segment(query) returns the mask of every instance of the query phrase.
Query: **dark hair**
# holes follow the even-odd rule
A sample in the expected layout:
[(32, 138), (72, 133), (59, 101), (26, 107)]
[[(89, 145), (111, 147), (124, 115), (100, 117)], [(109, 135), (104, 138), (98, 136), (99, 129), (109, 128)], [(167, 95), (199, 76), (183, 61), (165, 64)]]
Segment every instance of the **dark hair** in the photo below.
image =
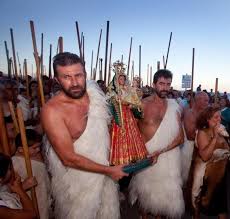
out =
[(60, 53), (55, 56), (54, 55), (53, 62), (53, 66), (54, 76), (57, 77), (57, 66), (69, 66), (75, 64), (81, 64), (83, 66), (84, 70), (84, 72), (86, 72), (85, 69), (85, 65), (81, 58), (77, 55), (69, 52), (62, 52), (64, 53)]
[(157, 71), (154, 75), (153, 79), (153, 83), (156, 84), (158, 80), (158, 79), (162, 77), (168, 79), (168, 78), (172, 79), (173, 76), (171, 71), (170, 71), (166, 69), (161, 69)]
[(208, 121), (208, 120), (212, 118), (215, 113), (221, 109), (218, 107), (214, 107), (210, 106), (205, 109), (205, 110), (201, 112), (197, 119), (196, 124), (197, 129), (201, 130), (204, 129), (209, 128)]
[(10, 157), (6, 155), (5, 155), (2, 153), (0, 153), (0, 177), (3, 178), (5, 177), (9, 168), (9, 167), (11, 164), (12, 163)]
[[(26, 137), (28, 145), (28, 147), (32, 146), (33, 144), (37, 142), (41, 142), (42, 140), (42, 136), (38, 134), (35, 130), (31, 129), (26, 129)], [(21, 147), (22, 145), (21, 137), (20, 133), (18, 133), (15, 139), (15, 144), (16, 148)]]
[(33, 84), (37, 84), (38, 86), (38, 82), (34, 80), (32, 80), (29, 84), (29, 90), (30, 96), (32, 92), (31, 88)]
[(13, 123), (13, 120), (11, 115), (7, 116), (4, 117), (4, 121), (7, 125), (9, 123)]

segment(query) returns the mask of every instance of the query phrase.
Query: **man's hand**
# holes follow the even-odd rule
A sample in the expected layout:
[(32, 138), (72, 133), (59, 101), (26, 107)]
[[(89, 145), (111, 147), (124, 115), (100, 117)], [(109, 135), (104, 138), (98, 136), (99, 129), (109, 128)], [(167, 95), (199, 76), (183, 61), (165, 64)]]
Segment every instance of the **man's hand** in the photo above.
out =
[(148, 155), (148, 158), (151, 158), (152, 162), (152, 164), (158, 163), (157, 162), (158, 158), (161, 153), (161, 151), (159, 150), (152, 153), (153, 154)]
[(113, 166), (109, 167), (108, 172), (108, 177), (109, 175), (112, 179), (117, 181), (124, 177), (125, 176), (127, 176), (130, 175), (124, 172), (123, 171), (123, 167), (126, 165), (119, 165), (117, 166)]
[(16, 173), (15, 174), (15, 178), (10, 182), (8, 186), (9, 186), (10, 190), (14, 193), (21, 194), (19, 193), (24, 192), (22, 185), (20, 176)]
[(37, 183), (36, 177), (30, 177), (26, 178), (22, 183), (22, 186), (25, 191), (26, 191), (32, 188), (33, 187), (37, 186), (38, 182)]

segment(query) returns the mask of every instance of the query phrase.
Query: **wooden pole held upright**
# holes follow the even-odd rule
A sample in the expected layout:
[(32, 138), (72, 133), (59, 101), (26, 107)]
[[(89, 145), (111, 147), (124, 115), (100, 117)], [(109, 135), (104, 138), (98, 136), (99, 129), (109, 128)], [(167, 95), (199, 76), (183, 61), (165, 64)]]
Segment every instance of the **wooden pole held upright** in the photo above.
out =
[(107, 21), (106, 36), (106, 43), (105, 52), (105, 56), (104, 71), (104, 81), (106, 85), (107, 77), (107, 66), (108, 52), (109, 35), (109, 26), (110, 22), (108, 21)]
[[(29, 152), (26, 136), (25, 128), (24, 123), (22, 112), (20, 108), (18, 106), (17, 108), (17, 113), (19, 125), (21, 137), (24, 154), (26, 167), (28, 177), (33, 177), (32, 168)], [(32, 200), (36, 213), (36, 214), (39, 219), (39, 213), (37, 199), (36, 192), (34, 187), (32, 187), (31, 190), (31, 194)]]
[(51, 64), (52, 60), (52, 44), (50, 44), (50, 48), (49, 59), (49, 77), (51, 80), (52, 76), (52, 68)]
[(157, 61), (157, 71), (160, 70), (160, 61)]
[(25, 73), (26, 87), (26, 94), (28, 98), (30, 97), (29, 90), (29, 83), (28, 76), (27, 65), (27, 61), (28, 60), (24, 59), (24, 65)]
[(3, 151), (3, 153), (9, 156), (10, 156), (10, 149), (9, 147), (7, 134), (4, 118), (3, 106), (1, 100), (0, 102), (0, 134), (1, 138), (0, 138)]
[(169, 53), (171, 42), (172, 37), (172, 33), (171, 31), (170, 36), (168, 47), (166, 61), (164, 67), (166, 70), (167, 66)]
[[(99, 39), (98, 47), (97, 51), (96, 64), (95, 71), (97, 74), (97, 70), (99, 58), (100, 46), (102, 33), (102, 29), (101, 28)], [(96, 80), (96, 75), (95, 78)]]
[(17, 65), (16, 56), (15, 49), (14, 38), (13, 34), (13, 30), (14, 29), (10, 28), (11, 39), (12, 45), (13, 59), (14, 63), (14, 67), (16, 79), (18, 82), (18, 78)]
[(139, 45), (139, 76), (141, 82), (141, 45)]
[(41, 77), (40, 72), (40, 61), (37, 49), (36, 40), (35, 32), (34, 28), (34, 24), (33, 21), (30, 21), (31, 32), (33, 45), (35, 61), (36, 65), (36, 72), (37, 78), (39, 89), (40, 98), (41, 102), (41, 107), (44, 106), (45, 102), (43, 90), (43, 86)]
[(77, 33), (78, 43), (80, 56), (81, 60), (83, 58), (82, 53), (81, 47), (81, 43), (80, 40), (81, 42), (80, 38), (80, 34), (78, 22), (76, 20), (75, 24), (76, 22), (76, 27)]
[(12, 118), (15, 130), (15, 132), (17, 135), (20, 131), (19, 130), (19, 128), (15, 112), (14, 107), (11, 101), (9, 101), (8, 104)]
[(130, 60), (131, 58), (132, 44), (132, 36), (131, 38), (129, 52), (128, 62), (127, 71), (127, 76), (129, 76)]
[(59, 43), (59, 53), (63, 53), (64, 49), (63, 51), (63, 37), (60, 36), (58, 41)]
[(91, 81), (93, 78), (93, 51), (92, 49), (91, 58), (91, 66), (90, 79)]
[(112, 54), (112, 42), (110, 45), (110, 49), (109, 62), (109, 68), (108, 77), (108, 81), (107, 85), (109, 85), (111, 79), (111, 75), (112, 61), (111, 62)]
[(215, 101), (214, 99), (216, 105), (218, 101), (218, 78), (216, 78), (215, 85)]

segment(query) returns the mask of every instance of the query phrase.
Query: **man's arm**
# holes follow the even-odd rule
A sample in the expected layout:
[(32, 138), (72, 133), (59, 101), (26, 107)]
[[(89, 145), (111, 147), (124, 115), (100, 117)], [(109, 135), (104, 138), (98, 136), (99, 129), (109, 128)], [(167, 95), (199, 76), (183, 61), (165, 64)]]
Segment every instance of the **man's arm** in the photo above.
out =
[(184, 118), (184, 126), (186, 135), (188, 140), (193, 140), (195, 139), (196, 125), (196, 120), (193, 114), (189, 111), (188, 111), (189, 109), (185, 111)]
[(107, 175), (116, 180), (120, 179), (124, 176), (128, 176), (122, 170), (122, 166), (115, 166), (111, 167), (99, 164), (79, 154), (75, 154), (73, 145), (72, 138), (66, 125), (63, 118), (61, 116), (57, 111), (49, 106), (49, 108), (45, 107), (42, 111), (42, 122), (44, 130), (53, 148), (57, 154), (63, 165), (74, 168), (91, 172), (101, 173)]

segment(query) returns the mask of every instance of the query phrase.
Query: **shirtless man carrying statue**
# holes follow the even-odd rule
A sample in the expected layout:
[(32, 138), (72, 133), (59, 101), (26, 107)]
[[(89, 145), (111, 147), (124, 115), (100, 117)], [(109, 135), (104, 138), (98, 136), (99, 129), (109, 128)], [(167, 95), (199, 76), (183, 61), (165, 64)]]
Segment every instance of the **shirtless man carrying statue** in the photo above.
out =
[(48, 165), (51, 175), (51, 182), (52, 190), (55, 201), (55, 212), (56, 218), (67, 219), (83, 218), (87, 219), (98, 218), (119, 218), (120, 214), (117, 187), (113, 180), (118, 180), (127, 175), (122, 170), (122, 165), (110, 167), (108, 160), (110, 141), (108, 126), (110, 119), (104, 94), (93, 81), (86, 81), (86, 73), (83, 62), (77, 55), (69, 53), (61, 53), (54, 57), (53, 66), (55, 78), (62, 88), (61, 92), (50, 100), (42, 109), (42, 124), (48, 139), (46, 142), (46, 154)]

